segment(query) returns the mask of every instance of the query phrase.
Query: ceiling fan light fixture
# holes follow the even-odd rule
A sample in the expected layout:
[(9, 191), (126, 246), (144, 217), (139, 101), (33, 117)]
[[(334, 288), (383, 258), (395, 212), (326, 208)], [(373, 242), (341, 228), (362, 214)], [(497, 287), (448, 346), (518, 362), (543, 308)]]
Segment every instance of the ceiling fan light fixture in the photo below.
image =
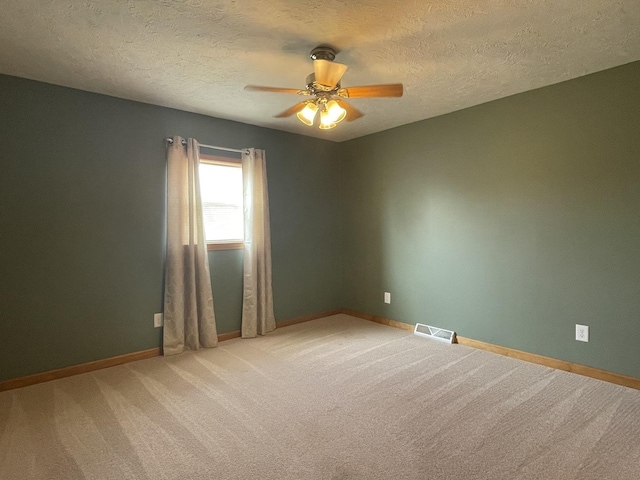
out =
[(347, 113), (345, 109), (341, 107), (339, 103), (335, 100), (330, 100), (326, 105), (326, 110), (328, 118), (334, 123), (336, 124), (340, 122), (345, 118)]
[(296, 113), (299, 120), (306, 125), (311, 126), (313, 125), (318, 110), (318, 106), (313, 102), (308, 102), (304, 108), (300, 112)]
[(319, 128), (325, 130), (334, 128), (338, 123), (332, 118), (331, 114), (327, 108), (323, 108), (320, 113), (320, 123)]
[(330, 123), (326, 124), (322, 123), (319, 125), (319, 129), (324, 130), (335, 128), (337, 124), (335, 123)]

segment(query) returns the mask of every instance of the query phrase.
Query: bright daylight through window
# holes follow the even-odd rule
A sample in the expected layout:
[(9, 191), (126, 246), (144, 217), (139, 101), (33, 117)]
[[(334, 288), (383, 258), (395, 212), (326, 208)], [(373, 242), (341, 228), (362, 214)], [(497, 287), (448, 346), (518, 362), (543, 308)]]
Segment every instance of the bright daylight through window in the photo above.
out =
[(200, 185), (204, 217), (204, 225), (207, 244), (230, 244), (243, 242), (244, 235), (243, 214), (243, 198), (242, 169), (240, 163), (226, 162), (208, 162), (204, 159), (199, 166)]

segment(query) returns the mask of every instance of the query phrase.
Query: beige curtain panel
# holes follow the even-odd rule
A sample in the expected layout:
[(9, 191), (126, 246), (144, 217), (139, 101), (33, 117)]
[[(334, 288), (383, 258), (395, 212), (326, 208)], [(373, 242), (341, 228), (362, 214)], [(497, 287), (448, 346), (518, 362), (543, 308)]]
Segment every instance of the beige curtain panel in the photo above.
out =
[(167, 170), (168, 174), (167, 197), (167, 248), (165, 282), (163, 343), (165, 356), (181, 353), (185, 349), (197, 350), (201, 347), (213, 347), (218, 344), (206, 242), (203, 225), (203, 219), (199, 180), (199, 148), (196, 140), (188, 139), (186, 147), (182, 143), (182, 137), (173, 137), (173, 143), (167, 146)]
[(273, 305), (269, 208), (265, 154), (263, 150), (251, 148), (242, 153), (243, 186), (244, 192), (244, 285), (242, 319), (242, 338), (250, 338), (267, 333), (275, 329), (275, 321)]

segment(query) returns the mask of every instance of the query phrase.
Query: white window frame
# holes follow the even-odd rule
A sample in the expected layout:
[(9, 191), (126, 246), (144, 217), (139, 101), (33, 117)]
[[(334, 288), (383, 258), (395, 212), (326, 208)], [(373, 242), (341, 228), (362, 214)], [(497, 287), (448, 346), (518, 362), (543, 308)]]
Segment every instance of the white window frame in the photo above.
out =
[[(235, 167), (242, 169), (241, 159), (230, 158), (200, 153), (200, 163), (207, 164), (211, 164), (224, 166)], [(213, 241), (207, 241), (207, 251), (222, 250), (244, 249), (244, 241), (234, 241), (217, 240)]]

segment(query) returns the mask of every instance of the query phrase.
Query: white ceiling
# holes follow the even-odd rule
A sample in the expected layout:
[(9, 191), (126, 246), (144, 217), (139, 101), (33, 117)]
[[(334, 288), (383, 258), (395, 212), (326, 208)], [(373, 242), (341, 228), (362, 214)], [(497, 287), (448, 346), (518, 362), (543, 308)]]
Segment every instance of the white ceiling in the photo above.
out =
[[(2, 0), (0, 7), (0, 72), (75, 88), (338, 141), (346, 140), (591, 73), (640, 59), (640, 0), (369, 0), (323, 1), (311, 0), (129, 0), (78, 1), (64, 0)], [(403, 82), (406, 94), (400, 99), (355, 99), (350, 102), (366, 114), (362, 119), (325, 131), (303, 125), (295, 117), (274, 120), (273, 115), (301, 100), (295, 95), (243, 92), (246, 83), (303, 89), (306, 75), (313, 71), (309, 51), (322, 42), (341, 50), (335, 61), (349, 65), (342, 86)]]

